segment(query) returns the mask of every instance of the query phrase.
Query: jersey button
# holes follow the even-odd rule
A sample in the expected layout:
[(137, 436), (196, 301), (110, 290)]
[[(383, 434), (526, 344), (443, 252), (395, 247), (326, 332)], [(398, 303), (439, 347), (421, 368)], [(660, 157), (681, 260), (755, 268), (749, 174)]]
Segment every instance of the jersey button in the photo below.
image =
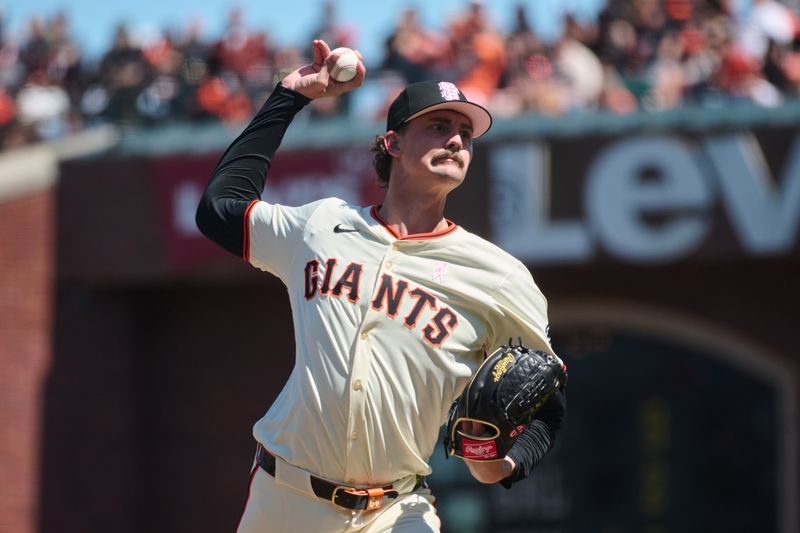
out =
[(358, 436), (357, 432), (353, 431), (351, 434), (351, 439), (353, 440), (357, 440)]
[(367, 339), (369, 335), (368, 332), (362, 332), (361, 334), (361, 338), (362, 340), (366, 340)]
[(391, 270), (393, 266), (393, 264), (391, 261), (387, 261), (385, 264), (385, 269), (387, 270)]
[(363, 386), (362, 381), (357, 379), (357, 380), (354, 381), (353, 386), (354, 390), (358, 391), (362, 390)]

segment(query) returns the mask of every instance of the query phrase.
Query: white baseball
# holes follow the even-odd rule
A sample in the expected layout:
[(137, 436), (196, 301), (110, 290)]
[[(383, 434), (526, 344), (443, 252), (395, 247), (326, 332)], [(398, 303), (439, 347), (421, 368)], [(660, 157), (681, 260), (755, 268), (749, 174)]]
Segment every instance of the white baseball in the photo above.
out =
[(331, 51), (339, 54), (339, 58), (335, 63), (330, 73), (334, 80), (341, 82), (346, 82), (352, 79), (356, 76), (356, 70), (359, 59), (358, 55), (351, 49), (346, 47), (340, 47)]

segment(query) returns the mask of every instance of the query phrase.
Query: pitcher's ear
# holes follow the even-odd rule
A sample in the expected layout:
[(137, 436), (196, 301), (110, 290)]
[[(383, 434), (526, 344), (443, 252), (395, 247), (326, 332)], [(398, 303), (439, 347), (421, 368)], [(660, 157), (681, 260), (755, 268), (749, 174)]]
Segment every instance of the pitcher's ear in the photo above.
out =
[(400, 146), (400, 139), (396, 131), (390, 130), (384, 136), (383, 142), (386, 150), (390, 155), (395, 156), (399, 156)]

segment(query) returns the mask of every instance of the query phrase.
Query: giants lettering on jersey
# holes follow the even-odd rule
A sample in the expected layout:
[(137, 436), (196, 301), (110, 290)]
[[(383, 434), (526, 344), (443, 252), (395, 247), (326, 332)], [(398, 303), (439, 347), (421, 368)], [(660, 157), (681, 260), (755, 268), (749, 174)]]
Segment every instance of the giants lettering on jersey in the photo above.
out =
[[(393, 278), (390, 274), (383, 273), (371, 302), (372, 309), (385, 312), (389, 317), (394, 318), (398, 315), (403, 300), (407, 297), (413, 302), (411, 308), (403, 318), (403, 325), (410, 330), (415, 329), (423, 313), (429, 316), (435, 311), (421, 331), (426, 342), (436, 347), (440, 346), (458, 325), (458, 317), (455, 312), (440, 303), (436, 297), (420, 287), (409, 287), (408, 281)], [(338, 259), (327, 259), (324, 263), (324, 275), (320, 277), (321, 261), (314, 259), (307, 262), (304, 270), (305, 282), (305, 297), (308, 301), (318, 295), (340, 297), (346, 293), (348, 301), (356, 304), (359, 299), (360, 284), (363, 265), (351, 262), (342, 271), (338, 266)]]

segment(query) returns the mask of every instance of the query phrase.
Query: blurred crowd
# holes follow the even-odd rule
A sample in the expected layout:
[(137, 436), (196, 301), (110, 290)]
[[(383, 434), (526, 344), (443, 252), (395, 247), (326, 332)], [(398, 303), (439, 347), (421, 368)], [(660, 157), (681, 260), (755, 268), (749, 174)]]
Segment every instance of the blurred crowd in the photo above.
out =
[[(467, 95), (502, 117), (532, 112), (556, 116), (581, 110), (599, 110), (622, 114), (638, 110), (659, 111), (690, 105), (721, 107), (743, 102), (772, 107), (800, 95), (800, 24), (797, 12), (777, 0), (751, 0), (746, 12), (734, 12), (731, 0), (609, 0), (600, 15), (587, 21), (566, 15), (560, 37), (544, 41), (534, 30), (524, 3), (517, 6), (513, 26), (503, 32), (492, 24), (487, 2), (466, 2), (460, 13), (435, 28), (424, 27), (415, 8), (407, 7), (384, 42), (384, 58), (366, 58), (371, 79), (396, 79), (395, 85), (386, 84), (386, 103), (403, 83), (435, 78), (455, 81)], [(87, 61), (71, 35), (67, 13), (30, 20), (24, 37), (11, 37), (0, 17), (0, 149), (56, 138), (95, 124), (156, 125), (169, 121), (219, 121), (236, 124), (246, 120), (268, 95), (281, 74), (307, 61), (308, 48), (275, 42), (267, 30), (253, 30), (242, 11), (231, 10), (225, 31), (218, 38), (206, 39), (197, 23), (188, 23), (186, 28), (133, 36), (126, 26), (118, 27), (109, 49), (99, 58)], [(333, 1), (322, 4), (321, 25), (308, 37), (322, 37), (333, 46), (354, 46), (355, 36), (344, 23), (338, 22)], [(351, 99), (314, 101), (311, 111), (317, 117), (347, 112)]]

